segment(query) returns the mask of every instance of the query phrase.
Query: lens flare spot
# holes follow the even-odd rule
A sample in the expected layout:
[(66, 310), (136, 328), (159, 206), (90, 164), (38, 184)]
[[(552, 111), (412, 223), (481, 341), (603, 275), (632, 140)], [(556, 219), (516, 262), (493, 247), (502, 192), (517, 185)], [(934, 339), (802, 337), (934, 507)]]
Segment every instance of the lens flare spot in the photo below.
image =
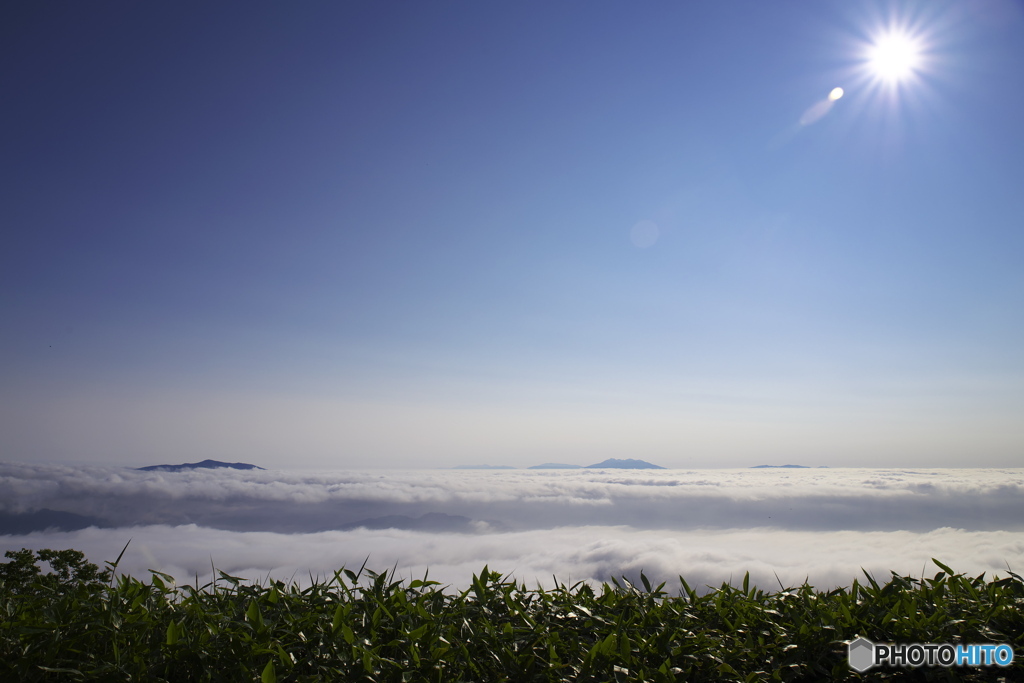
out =
[(844, 90), (840, 87), (836, 87), (829, 93), (828, 98), (831, 101), (835, 101), (841, 98), (844, 94)]
[(652, 221), (648, 220), (643, 220), (633, 225), (630, 231), (630, 239), (634, 246), (642, 249), (650, 247), (657, 241), (660, 235), (660, 231), (658, 225)]

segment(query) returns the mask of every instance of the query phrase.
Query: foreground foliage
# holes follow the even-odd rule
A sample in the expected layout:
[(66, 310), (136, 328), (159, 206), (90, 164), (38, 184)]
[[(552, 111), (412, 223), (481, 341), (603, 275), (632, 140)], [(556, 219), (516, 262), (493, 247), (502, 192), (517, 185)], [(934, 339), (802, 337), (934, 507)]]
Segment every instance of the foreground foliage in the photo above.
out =
[[(943, 564), (933, 579), (893, 576), (882, 586), (867, 574), (867, 583), (820, 593), (808, 585), (766, 593), (748, 584), (726, 585), (702, 595), (682, 581), (680, 594), (672, 597), (641, 574), (642, 588), (621, 579), (596, 589), (584, 583), (550, 589), (529, 589), (485, 568), (465, 592), (447, 592), (433, 580), (399, 581), (391, 574), (341, 569), (331, 579), (303, 588), (278, 581), (256, 586), (220, 572), (220, 580), (203, 587), (175, 586), (170, 576), (154, 571), (149, 583), (129, 576), (110, 577), (116, 562), (101, 572), (76, 550), (7, 552), (11, 561), (0, 565), (0, 680), (39, 681), (99, 680), (206, 681), (532, 681), (671, 681), (1024, 680), (1024, 665), (1018, 660), (1008, 669), (885, 669), (856, 674), (846, 664), (846, 642), (861, 635), (875, 642), (1011, 643), (1017, 653), (1024, 652), (1024, 582), (1016, 573), (998, 581), (956, 574)], [(51, 572), (42, 573), (39, 562), (48, 563)]]

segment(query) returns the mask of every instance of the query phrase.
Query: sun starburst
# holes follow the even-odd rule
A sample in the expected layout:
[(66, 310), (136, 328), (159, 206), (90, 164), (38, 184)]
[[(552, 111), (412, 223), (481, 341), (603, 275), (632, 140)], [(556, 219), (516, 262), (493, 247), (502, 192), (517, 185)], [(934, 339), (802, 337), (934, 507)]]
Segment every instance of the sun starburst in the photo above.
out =
[(868, 66), (872, 73), (881, 80), (892, 83), (904, 81), (913, 76), (920, 67), (922, 59), (922, 48), (921, 41), (908, 33), (894, 31), (879, 36), (870, 47), (867, 54)]

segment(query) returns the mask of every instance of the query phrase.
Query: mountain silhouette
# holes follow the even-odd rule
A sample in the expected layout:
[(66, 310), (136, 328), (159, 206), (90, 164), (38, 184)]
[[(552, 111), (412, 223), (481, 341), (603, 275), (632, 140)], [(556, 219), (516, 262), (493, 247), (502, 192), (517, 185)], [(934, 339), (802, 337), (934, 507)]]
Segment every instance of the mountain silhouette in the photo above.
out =
[(111, 527), (109, 523), (100, 518), (44, 508), (35, 511), (20, 513), (0, 512), (0, 535), (20, 535), (49, 530), (66, 531), (77, 531), (91, 526), (100, 527)]
[(142, 471), (180, 471), (198, 469), (207, 469), (228, 468), (242, 470), (263, 470), (265, 469), (251, 464), (243, 463), (229, 463), (208, 459), (195, 463), (187, 463), (175, 465), (170, 465), (166, 464), (142, 467), (136, 469)]
[(642, 460), (634, 459), (617, 459), (611, 458), (599, 463), (587, 466), (587, 468), (595, 469), (600, 468), (633, 469), (667, 469), (665, 468)]

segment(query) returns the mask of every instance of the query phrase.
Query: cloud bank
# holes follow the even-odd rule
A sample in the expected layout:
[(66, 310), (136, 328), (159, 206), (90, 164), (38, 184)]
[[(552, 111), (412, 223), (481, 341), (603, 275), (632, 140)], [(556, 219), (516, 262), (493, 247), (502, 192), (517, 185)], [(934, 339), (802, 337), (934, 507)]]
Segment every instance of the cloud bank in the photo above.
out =
[(774, 528), (797, 530), (926, 531), (947, 527), (977, 530), (1024, 530), (1024, 469), (879, 470), (875, 469), (611, 470), (537, 471), (416, 470), (399, 472), (359, 471), (278, 471), (197, 470), (186, 472), (145, 472), (124, 468), (2, 464), (0, 468), (0, 511), (13, 514), (49, 508), (102, 520), (109, 526), (192, 524), (235, 531), (312, 532), (341, 529), (386, 516), (418, 518), (429, 514), (459, 516), (508, 530), (548, 529), (561, 526), (620, 525), (641, 529)]
[(692, 586), (717, 586), (724, 582), (737, 583), (747, 571), (755, 585), (768, 590), (809, 581), (820, 589), (849, 584), (866, 570), (880, 580), (888, 579), (890, 570), (905, 575), (933, 575), (938, 569), (929, 560), (934, 557), (962, 572), (1006, 575), (1008, 566), (1019, 573), (1024, 566), (1024, 536), (1014, 532), (972, 532), (947, 528), (926, 532), (817, 532), (773, 530), (679, 531), (638, 530), (627, 527), (562, 527), (555, 529), (473, 535), (392, 530), (329, 531), (310, 534), (282, 534), (267, 532), (235, 532), (185, 525), (38, 533), (25, 536), (0, 536), (0, 549), (77, 548), (97, 563), (115, 558), (131, 538), (118, 570), (143, 578), (151, 568), (173, 575), (180, 582), (209, 582), (213, 569), (254, 580), (279, 579), (308, 584), (312, 578), (325, 579), (344, 566), (355, 570), (364, 563), (378, 572), (395, 568), (403, 579), (430, 577), (452, 587), (465, 587), (484, 565), (532, 585), (606, 580), (623, 576), (637, 582), (640, 572), (676, 591), (680, 575)]
[(799, 584), (806, 578), (817, 586), (846, 585), (859, 575), (862, 567), (885, 578), (890, 570), (910, 574), (933, 573), (932, 556), (968, 573), (1020, 570), (1024, 565), (1024, 469), (883, 470), (867, 469), (647, 471), (462, 471), (348, 472), (242, 471), (142, 472), (125, 468), (0, 464), (0, 512), (14, 520), (45, 510), (77, 515), (98, 525), (71, 531), (41, 531), (0, 536), (0, 549), (75, 547), (97, 562), (114, 558), (131, 537), (121, 568), (139, 576), (154, 568), (183, 580), (209, 580), (211, 567), (248, 578), (327, 576), (341, 566), (397, 569), (405, 577), (430, 576), (460, 586), (485, 565), (529, 582), (597, 580), (640, 574), (675, 585), (679, 574), (696, 585), (715, 585), (750, 574), (763, 587)]

